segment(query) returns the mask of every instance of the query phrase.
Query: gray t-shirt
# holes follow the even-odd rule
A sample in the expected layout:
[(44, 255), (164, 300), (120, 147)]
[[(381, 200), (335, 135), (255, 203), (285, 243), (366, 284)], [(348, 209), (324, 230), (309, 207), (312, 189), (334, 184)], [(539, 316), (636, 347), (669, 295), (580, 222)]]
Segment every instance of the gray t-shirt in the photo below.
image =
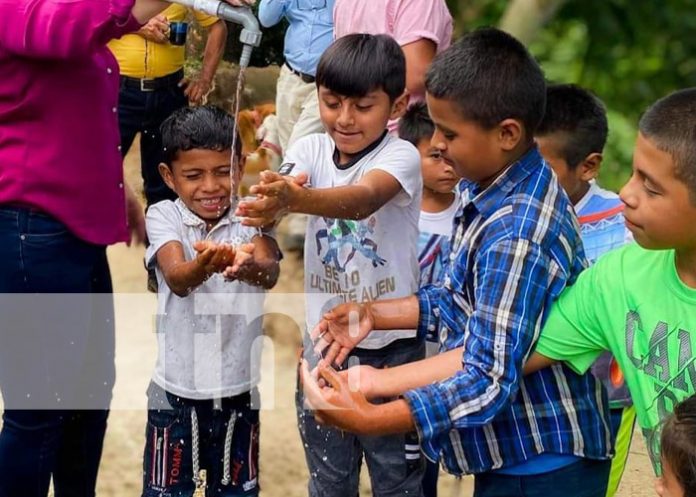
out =
[(196, 254), (193, 245), (196, 241), (209, 240), (234, 244), (249, 243), (257, 233), (255, 229), (243, 226), (233, 214), (226, 215), (207, 233), (205, 223), (178, 199), (174, 202), (166, 200), (152, 206), (147, 210), (146, 225), (150, 245), (146, 253), (146, 263), (155, 267), (159, 286), (156, 325), (158, 344), (158, 357), (152, 380), (170, 393), (191, 399), (209, 399), (233, 396), (248, 391), (258, 384), (261, 348), (262, 320), (265, 290), (239, 281), (227, 281), (219, 274), (215, 274), (182, 299), (170, 290), (157, 264), (156, 253), (166, 243), (176, 241), (182, 244), (186, 260), (193, 260)]

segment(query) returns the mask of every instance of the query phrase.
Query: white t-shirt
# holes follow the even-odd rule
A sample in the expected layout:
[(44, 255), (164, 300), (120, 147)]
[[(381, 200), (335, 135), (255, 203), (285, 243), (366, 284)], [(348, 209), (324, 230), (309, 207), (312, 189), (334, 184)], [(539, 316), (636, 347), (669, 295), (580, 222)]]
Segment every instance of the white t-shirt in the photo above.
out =
[[(308, 174), (310, 187), (319, 189), (351, 185), (359, 182), (363, 176), (373, 170), (382, 170), (397, 179), (403, 190), (367, 219), (359, 221), (309, 216), (305, 241), (305, 290), (308, 302), (306, 308), (307, 330), (312, 331), (325, 311), (344, 301), (362, 302), (403, 297), (414, 294), (418, 287), (418, 269), (417, 256), (418, 222), (422, 188), (419, 152), (410, 143), (386, 134), (346, 166), (338, 166), (334, 159), (335, 144), (328, 134), (313, 134), (299, 140), (287, 151), (281, 173), (295, 175), (302, 171)], [(372, 332), (359, 346), (366, 349), (380, 349), (397, 339), (415, 336), (415, 329)], [(337, 298), (326, 298), (333, 293)]]
[(248, 391), (258, 384), (261, 347), (262, 321), (265, 290), (239, 281), (226, 281), (221, 274), (215, 274), (185, 297), (179, 297), (170, 290), (157, 264), (156, 253), (166, 242), (177, 241), (182, 244), (186, 260), (193, 260), (196, 254), (192, 244), (203, 239), (234, 244), (249, 243), (257, 233), (255, 229), (243, 226), (232, 213), (225, 216), (208, 233), (204, 222), (178, 199), (174, 201), (164, 200), (150, 207), (147, 212), (146, 225), (150, 245), (146, 252), (146, 263), (155, 267), (159, 286), (156, 325), (158, 344), (158, 357), (152, 380), (170, 393), (189, 399), (210, 399), (234, 396)]

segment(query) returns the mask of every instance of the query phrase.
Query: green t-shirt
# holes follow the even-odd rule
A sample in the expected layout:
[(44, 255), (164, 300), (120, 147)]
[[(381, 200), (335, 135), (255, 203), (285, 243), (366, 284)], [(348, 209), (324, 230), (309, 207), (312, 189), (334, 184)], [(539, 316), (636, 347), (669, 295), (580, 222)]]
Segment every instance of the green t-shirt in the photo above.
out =
[(596, 264), (582, 273), (574, 285), (565, 290), (551, 310), (535, 350), (546, 357), (565, 361), (579, 373), (584, 373), (605, 349), (613, 353), (624, 375), (636, 409), (638, 422), (642, 429), (656, 473), (660, 474), (659, 457), (660, 421), (674, 409), (674, 404), (696, 393), (696, 289), (687, 287), (679, 278), (676, 270), (674, 250), (648, 251), (634, 243), (602, 256)]

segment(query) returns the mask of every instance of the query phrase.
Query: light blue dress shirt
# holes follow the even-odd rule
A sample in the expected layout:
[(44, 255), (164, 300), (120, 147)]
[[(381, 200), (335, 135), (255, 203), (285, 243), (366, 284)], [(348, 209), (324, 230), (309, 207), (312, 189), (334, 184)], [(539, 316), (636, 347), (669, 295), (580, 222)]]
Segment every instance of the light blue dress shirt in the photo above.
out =
[(265, 27), (270, 27), (278, 23), (284, 16), (290, 22), (285, 38), (284, 55), (287, 63), (295, 70), (314, 76), (321, 55), (333, 40), (333, 16), (334, 0), (261, 0), (259, 8), (259, 21)]

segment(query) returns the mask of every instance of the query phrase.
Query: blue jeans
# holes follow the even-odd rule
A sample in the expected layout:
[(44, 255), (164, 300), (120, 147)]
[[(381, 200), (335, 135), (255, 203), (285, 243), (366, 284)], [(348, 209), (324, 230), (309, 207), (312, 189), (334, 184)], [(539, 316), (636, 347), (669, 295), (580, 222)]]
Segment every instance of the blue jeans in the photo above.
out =
[[(370, 474), (373, 496), (378, 497), (395, 497), (400, 496), (421, 497), (425, 457), (421, 454), (418, 437), (415, 432), (403, 435), (369, 436), (357, 435), (317, 424), (312, 412), (303, 408), (303, 396), (298, 388), (296, 395), (296, 403), (300, 433), (310, 474), (309, 497), (355, 497), (358, 493), (360, 467), (364, 456)], [(348, 361), (352, 358), (358, 358), (360, 364), (378, 368), (391, 367), (423, 359), (425, 355), (425, 344), (414, 338), (398, 340), (380, 349), (370, 350), (357, 348), (352, 351)], [(305, 342), (305, 357), (312, 354), (312, 345)], [(315, 356), (309, 358), (310, 362), (316, 360)]]
[[(231, 397), (214, 400), (197, 400), (185, 399), (166, 391), (152, 382), (148, 389), (148, 420), (146, 430), (146, 442), (143, 461), (143, 497), (188, 497), (193, 494), (195, 486), (193, 477), (195, 469), (206, 470), (206, 495), (214, 495), (218, 497), (256, 496), (259, 492), (258, 474), (259, 440), (259, 414), (256, 390)], [(194, 410), (198, 429), (194, 432), (192, 417)], [(194, 452), (198, 459), (198, 468), (194, 468)]]
[(53, 477), (56, 496), (93, 496), (114, 379), (114, 322), (111, 281), (105, 248), (84, 242), (70, 233), (65, 226), (51, 217), (29, 209), (0, 205), (0, 387), (4, 400), (3, 427), (0, 433), (0, 497), (42, 497), (48, 494), (49, 480)]
[(141, 132), (140, 148), (141, 164), (141, 172), (144, 184), (144, 190), (148, 207), (162, 200), (176, 200), (176, 195), (164, 182), (159, 172), (158, 167), (163, 160), (162, 143), (160, 129), (161, 123), (175, 111), (188, 105), (188, 101), (181, 88), (174, 85), (152, 91), (143, 91), (139, 89), (122, 85), (119, 92), (119, 106), (118, 110), (121, 139), (121, 150), (124, 157), (129, 150), (137, 133)]
[(583, 458), (577, 462), (551, 472), (535, 475), (516, 476), (500, 474), (495, 472), (479, 474), (475, 476), (475, 484), (474, 497), (549, 497), (559, 495), (566, 497), (605, 497), (608, 477), (611, 466), (611, 460), (592, 460)]

